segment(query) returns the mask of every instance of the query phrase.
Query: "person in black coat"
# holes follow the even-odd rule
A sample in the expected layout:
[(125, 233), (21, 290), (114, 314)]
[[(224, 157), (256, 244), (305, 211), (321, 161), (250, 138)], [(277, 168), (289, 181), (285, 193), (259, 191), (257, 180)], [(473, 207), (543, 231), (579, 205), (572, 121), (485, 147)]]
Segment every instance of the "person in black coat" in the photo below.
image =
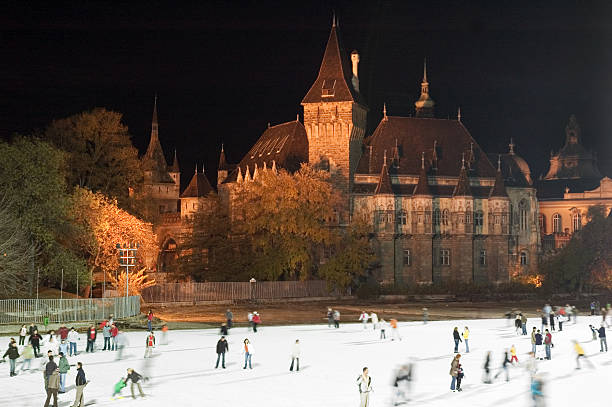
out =
[(16, 360), (20, 356), (18, 350), (17, 344), (15, 343), (11, 343), (9, 347), (5, 353), (2, 358), (4, 359), (7, 355), (9, 356), (10, 368), (10, 377), (16, 376), (15, 370)]
[(44, 378), (45, 380), (45, 389), (47, 389), (48, 380), (51, 375), (58, 367), (56, 363), (54, 362), (52, 354), (48, 354), (49, 360), (45, 366)]
[(458, 353), (458, 350), (459, 342), (461, 342), (461, 338), (457, 327), (455, 327), (453, 331), (453, 336), (455, 345), (454, 349), (454, 353)]
[(28, 342), (32, 345), (34, 353), (35, 358), (39, 358), (40, 346), (40, 341), (42, 340), (42, 336), (39, 334), (37, 330), (34, 330), (32, 334), (30, 336), (28, 340)]
[(31, 323), (29, 328), (28, 329), (28, 335), (31, 336), (35, 333), (37, 333), (38, 329), (37, 326), (32, 323)]
[(144, 395), (140, 382), (142, 378), (142, 376), (131, 368), (128, 368), (127, 371), (128, 374), (126, 378), (126, 383), (128, 379), (132, 381), (131, 382), (130, 388), (132, 396), (134, 399), (136, 398), (134, 392), (134, 385), (136, 385), (137, 386), (141, 397), (145, 397), (145, 393)]
[(491, 351), (487, 352), (485, 362), (483, 367), (485, 372), (484, 371), (484, 375), (483, 379), (484, 383), (490, 384), (491, 382), (490, 373), (490, 369)]
[(217, 343), (216, 349), (217, 357), (215, 368), (218, 368), (220, 357), (222, 360), (222, 368), (226, 369), (225, 368), (225, 353), (229, 351), (229, 348), (228, 343), (224, 336), (222, 336)]
[(602, 324), (600, 328), (598, 330), (600, 341), (600, 352), (604, 352), (604, 346), (605, 348), (605, 352), (609, 351), (608, 350), (607, 342), (606, 337), (605, 326)]
[(76, 383), (75, 381), (76, 387), (76, 394), (75, 401), (72, 407), (83, 407), (85, 406), (83, 394), (83, 390), (87, 383), (85, 374), (81, 362), (77, 362), (77, 370)]
[(543, 358), (541, 352), (543, 342), (543, 338), (541, 332), (540, 334), (540, 330), (539, 329), (535, 335), (536, 357), (543, 361)]
[(228, 335), (228, 325), (227, 327), (226, 323), (222, 323), (221, 327), (220, 328), (220, 334), (226, 336), (224, 335)]
[(505, 372), (506, 376), (506, 381), (509, 381), (509, 379), (508, 364), (510, 363), (510, 359), (508, 357), (508, 352), (507, 349), (504, 353), (504, 358), (502, 362), (502, 370), (498, 371), (498, 372), (494, 377), (495, 380), (502, 372)]

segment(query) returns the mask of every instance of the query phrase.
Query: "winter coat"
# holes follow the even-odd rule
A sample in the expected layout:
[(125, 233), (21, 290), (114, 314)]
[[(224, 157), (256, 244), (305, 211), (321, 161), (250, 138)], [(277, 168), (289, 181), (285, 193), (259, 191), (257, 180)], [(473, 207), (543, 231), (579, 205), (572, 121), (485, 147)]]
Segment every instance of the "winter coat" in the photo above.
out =
[(60, 339), (66, 339), (68, 335), (69, 332), (67, 328), (65, 327), (60, 327), (57, 332), (57, 333), (60, 337)]
[(531, 342), (532, 344), (536, 344), (536, 331), (532, 331), (531, 336)]
[(230, 310), (229, 312), (226, 312), (226, 319), (228, 320), (232, 320), (233, 318), (233, 314)]
[(521, 322), (524, 326), (527, 322), (527, 318), (524, 314), (522, 317), (521, 315)]
[(24, 327), (23, 326), (20, 330), (20, 334), (19, 335), (24, 337), (24, 335), (25, 337), (27, 333), (27, 329)]
[(148, 335), (146, 339), (146, 347), (153, 347), (155, 344), (155, 337), (152, 335)]
[(64, 356), (60, 358), (59, 365), (59, 370), (62, 374), (66, 373), (70, 370), (70, 366), (66, 356)]
[[(243, 355), (247, 353), (247, 349), (248, 349), (248, 353), (252, 355), (253, 353), (254, 355), (254, 347), (251, 342), (247, 345), (246, 345), (243, 343), (241, 352)], [(247, 347), (246, 349), (245, 346)]]
[(599, 338), (605, 338), (606, 336), (605, 329), (603, 326), (598, 329), (599, 334)]
[(132, 373), (128, 374), (126, 378), (126, 381), (131, 379), (132, 383), (138, 383), (138, 381), (142, 379), (142, 376), (135, 371), (132, 371)]
[(292, 347), (292, 351), (291, 354), (292, 358), (300, 358), (301, 348), (299, 343), (294, 343)]
[(221, 354), (229, 351), (229, 348), (227, 340), (219, 340), (217, 343), (216, 348), (216, 352), (217, 354)]
[(373, 324), (378, 324), (378, 318), (377, 314), (373, 313), (370, 316), (371, 320)]
[(457, 377), (457, 371), (459, 362), (457, 358), (453, 358), (453, 360), (451, 363), (451, 369), (450, 367), (449, 375), (456, 377)]
[(88, 331), (87, 337), (88, 341), (95, 341), (97, 336), (97, 332), (94, 328)]
[(224, 323), (220, 328), (220, 334), (224, 336), (227, 336), (228, 334), (228, 329), (226, 325)]
[(121, 390), (126, 387), (126, 379), (125, 381), (122, 377), (120, 380), (120, 381), (115, 384), (114, 388), (114, 392), (116, 393), (120, 393)]
[(340, 319), (340, 315), (339, 311), (334, 311), (333, 314), (333, 318), (335, 321), (339, 321)]
[(69, 342), (77, 342), (78, 338), (78, 332), (74, 330), (71, 330), (68, 334), (67, 338)]
[(82, 368), (78, 368), (77, 371), (76, 382), (74, 383), (78, 386), (84, 385), (88, 382), (86, 382), (86, 377), (83, 369)]
[(261, 319), (259, 315), (257, 314), (255, 314), (252, 319), (252, 322), (256, 324), (257, 324), (261, 323)]
[(27, 346), (23, 349), (22, 356), (25, 359), (23, 360), (32, 359), (34, 356), (34, 352), (32, 347), (28, 346)]
[(461, 341), (461, 338), (459, 332), (456, 330), (453, 331), (453, 336), (454, 340), (458, 340)]
[(361, 393), (366, 393), (372, 391), (371, 384), (371, 377), (368, 376), (366, 380), (366, 378), (363, 375), (363, 374), (358, 377), (357, 382), (360, 394)]
[(549, 345), (552, 344), (552, 337), (551, 333), (547, 333), (545, 336), (544, 343)]
[(111, 326), (111, 335), (112, 337), (116, 337), (118, 333), (119, 332), (117, 327), (115, 326)]
[(47, 377), (51, 375), (58, 367), (56, 363), (53, 361), (49, 361), (45, 366), (45, 376)]
[(4, 359), (8, 354), (9, 358), (9, 359), (14, 360), (20, 357), (19, 356), (18, 348), (15, 346), (10, 346), (7, 350), (3, 356)]
[(465, 340), (469, 339), (469, 330), (467, 329), (465, 329), (463, 333), (463, 337)]
[(59, 389), (60, 379), (59, 373), (57, 371), (53, 371), (48, 377), (47, 386), (48, 389)]
[(35, 325), (28, 327), (28, 333), (30, 336), (34, 335), (34, 331), (37, 331), (38, 329), (36, 325)]
[(111, 327), (109, 325), (105, 325), (102, 330), (103, 332), (103, 337), (106, 338), (110, 338), (111, 336)]
[(511, 356), (516, 356), (516, 349), (513, 345), (510, 350), (511, 354)]
[(34, 346), (38, 346), (40, 344), (40, 340), (42, 340), (42, 338), (39, 333), (31, 335), (28, 341)]
[(542, 345), (542, 335), (540, 333), (536, 333), (535, 336), (535, 344), (538, 345)]
[(68, 344), (64, 342), (65, 343), (60, 343), (59, 348), (59, 352), (64, 354), (65, 356), (68, 352)]
[(577, 354), (580, 355), (584, 355), (584, 351), (582, 347), (577, 342), (574, 344), (574, 348)]
[(369, 317), (370, 316), (366, 313), (362, 313), (361, 315), (360, 313), (359, 321), (361, 321), (365, 323), (368, 321)]

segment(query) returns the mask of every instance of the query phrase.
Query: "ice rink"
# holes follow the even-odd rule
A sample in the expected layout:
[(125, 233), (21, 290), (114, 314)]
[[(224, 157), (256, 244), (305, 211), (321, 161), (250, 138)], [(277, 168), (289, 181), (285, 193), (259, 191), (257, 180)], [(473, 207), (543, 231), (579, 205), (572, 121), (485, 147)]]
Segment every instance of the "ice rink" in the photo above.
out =
[[(214, 369), (218, 330), (169, 331), (169, 345), (159, 345), (161, 333), (157, 333), (157, 345), (154, 358), (143, 360), (146, 333), (128, 333), (130, 344), (123, 360), (115, 361), (115, 352), (82, 353), (69, 359), (70, 364), (82, 361), (89, 384), (85, 389), (85, 402), (98, 405), (195, 406), (257, 407), (316, 406), (359, 406), (359, 396), (356, 380), (364, 366), (369, 367), (374, 392), (371, 398), (371, 407), (391, 405), (393, 371), (399, 364), (410, 360), (414, 362), (414, 377), (409, 405), (422, 406), (530, 406), (529, 376), (522, 366), (510, 368), (511, 381), (506, 383), (502, 374), (493, 384), (482, 384), (483, 365), (486, 351), (493, 351), (492, 368), (494, 375), (501, 365), (503, 350), (515, 344), (520, 362), (524, 362), (531, 347), (530, 336), (518, 336), (506, 320), (470, 320), (400, 323), (401, 341), (381, 340), (370, 323), (365, 331), (360, 323), (342, 324), (338, 330), (324, 325), (281, 326), (270, 327), (263, 325), (257, 333), (248, 332), (245, 327), (230, 330), (226, 369)], [(578, 324), (565, 323), (563, 332), (553, 332), (552, 361), (538, 361), (538, 368), (545, 378), (546, 406), (568, 406), (607, 405), (612, 378), (612, 349), (607, 353), (600, 353), (599, 340), (593, 342), (588, 323), (600, 323), (601, 317), (578, 317)], [(20, 373), (17, 377), (9, 377), (9, 363), (0, 363), (0, 406), (43, 406), (45, 398), (42, 371)], [(470, 328), (470, 354), (464, 354), (464, 343), (459, 346), (465, 373), (462, 393), (451, 392), (449, 371), (453, 353), (452, 330), (456, 325), (461, 333), (466, 325)], [(128, 367), (152, 378), (143, 384), (146, 399), (111, 399), (113, 385), (125, 374)], [(595, 368), (576, 369), (572, 339), (578, 339)], [(74, 400), (76, 367), (70, 367), (67, 392), (60, 395), (60, 406), (70, 406)], [(248, 337), (254, 346), (253, 369), (243, 369), (242, 340)], [(297, 338), (301, 343), (300, 372), (289, 372), (291, 346)], [(529, 319), (528, 328), (540, 327), (540, 319)], [(4, 353), (9, 337), (1, 337), (0, 342)], [(81, 335), (79, 351), (85, 351), (85, 337)], [(129, 383), (121, 395), (130, 396)], [(97, 347), (101, 348), (102, 336), (98, 334)], [(37, 369), (41, 362), (40, 358), (32, 362)], [(265, 310), (261, 316), (265, 323)]]

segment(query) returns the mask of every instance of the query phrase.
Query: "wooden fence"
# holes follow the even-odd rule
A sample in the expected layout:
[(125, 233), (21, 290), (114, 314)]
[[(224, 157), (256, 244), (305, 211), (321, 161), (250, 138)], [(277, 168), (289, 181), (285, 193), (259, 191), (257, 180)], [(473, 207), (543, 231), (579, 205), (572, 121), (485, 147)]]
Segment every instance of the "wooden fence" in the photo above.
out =
[(138, 315), (140, 311), (140, 296), (135, 296), (125, 297), (81, 299), (18, 299), (0, 300), (0, 323), (13, 323), (26, 324), (32, 322), (43, 323), (45, 317), (49, 317), (49, 323), (54, 323), (101, 320), (113, 314), (116, 319)]
[(311, 280), (313, 281), (282, 281), (249, 283), (251, 282), (216, 282), (194, 283), (165, 283), (145, 288), (141, 294), (144, 301), (150, 303), (177, 302), (220, 301), (235, 300), (255, 300), (293, 298), (326, 297), (345, 295), (351, 294), (334, 290), (328, 290), (326, 281)]

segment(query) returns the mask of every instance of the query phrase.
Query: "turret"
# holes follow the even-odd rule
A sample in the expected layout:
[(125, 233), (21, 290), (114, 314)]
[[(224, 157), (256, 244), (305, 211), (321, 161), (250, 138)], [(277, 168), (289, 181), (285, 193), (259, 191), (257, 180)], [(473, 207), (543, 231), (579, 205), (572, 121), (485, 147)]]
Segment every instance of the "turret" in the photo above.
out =
[(223, 145), (222, 143), (221, 149), (218, 167), (217, 176), (217, 185), (219, 185), (227, 178), (229, 171), (229, 167), (227, 163)]

